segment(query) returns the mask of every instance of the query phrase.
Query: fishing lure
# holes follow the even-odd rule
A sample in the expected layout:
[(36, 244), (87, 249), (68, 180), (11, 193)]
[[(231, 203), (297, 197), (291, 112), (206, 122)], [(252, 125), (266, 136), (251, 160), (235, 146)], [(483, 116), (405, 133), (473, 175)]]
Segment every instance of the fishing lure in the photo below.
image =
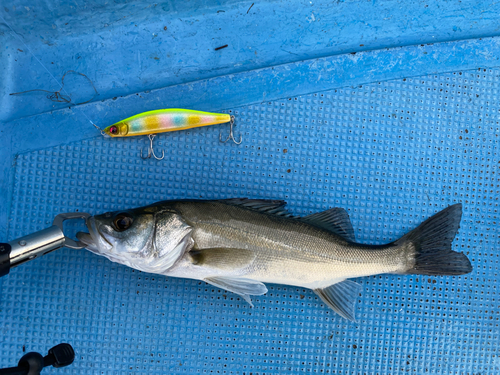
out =
[[(233, 134), (234, 116), (228, 114), (212, 113), (192, 110), (180, 109), (161, 109), (142, 113), (125, 119), (107, 127), (102, 132), (112, 137), (122, 137), (146, 135), (149, 137), (150, 145), (147, 158), (152, 156), (159, 160), (163, 159), (164, 155), (163, 150), (161, 158), (156, 156), (153, 149), (153, 140), (156, 134), (165, 132), (182, 130), (230, 122), (230, 133), (225, 142), (231, 139), (237, 144), (241, 143), (241, 135), (239, 143), (236, 141)], [(219, 139), (222, 140), (219, 134)]]

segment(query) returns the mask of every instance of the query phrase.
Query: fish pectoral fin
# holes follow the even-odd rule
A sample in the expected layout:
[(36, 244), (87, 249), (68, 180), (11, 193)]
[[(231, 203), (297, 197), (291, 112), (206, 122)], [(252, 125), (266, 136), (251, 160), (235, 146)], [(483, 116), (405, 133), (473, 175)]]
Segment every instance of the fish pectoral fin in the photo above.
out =
[(235, 293), (239, 295), (253, 307), (251, 300), (250, 295), (263, 295), (268, 291), (266, 286), (261, 282), (249, 279), (233, 277), (212, 277), (208, 278), (205, 278), (204, 281), (212, 285), (225, 290)]
[(347, 319), (355, 322), (355, 309), (356, 301), (361, 290), (361, 285), (349, 280), (344, 280), (344, 281), (334, 284), (326, 288), (318, 289), (314, 289), (314, 291), (321, 299), (321, 300), (338, 314)]
[(188, 253), (191, 257), (192, 263), (198, 266), (203, 266), (207, 268), (219, 270), (236, 270), (241, 269), (251, 264), (254, 260), (256, 256), (255, 252), (250, 250), (229, 248), (207, 248), (209, 249), (196, 250), (192, 250)]
[(328, 210), (310, 215), (300, 218), (301, 221), (330, 231), (338, 235), (351, 242), (355, 242), (355, 237), (353, 228), (348, 213), (342, 208), (333, 208)]

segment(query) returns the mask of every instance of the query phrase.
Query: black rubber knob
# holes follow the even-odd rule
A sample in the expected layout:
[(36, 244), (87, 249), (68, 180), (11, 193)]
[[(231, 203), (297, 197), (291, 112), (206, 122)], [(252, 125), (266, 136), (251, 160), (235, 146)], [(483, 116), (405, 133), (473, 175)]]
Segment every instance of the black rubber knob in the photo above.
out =
[(72, 346), (66, 343), (62, 343), (50, 349), (48, 355), (44, 359), (44, 366), (49, 366), (51, 365), (56, 368), (64, 367), (69, 365), (73, 363), (75, 356), (74, 350), (73, 350)]
[(44, 357), (40, 354), (35, 352), (31, 352), (24, 355), (20, 360), (17, 367), (0, 369), (0, 375), (39, 375), (44, 367), (51, 366), (58, 368), (67, 366), (74, 362), (75, 355), (74, 351), (70, 344), (62, 343), (50, 349), (48, 355)]
[(39, 375), (44, 367), (44, 360), (43, 356), (39, 353), (31, 352), (26, 354), (22, 357), (18, 363), (19, 368), (27, 369), (28, 371), (25, 375)]

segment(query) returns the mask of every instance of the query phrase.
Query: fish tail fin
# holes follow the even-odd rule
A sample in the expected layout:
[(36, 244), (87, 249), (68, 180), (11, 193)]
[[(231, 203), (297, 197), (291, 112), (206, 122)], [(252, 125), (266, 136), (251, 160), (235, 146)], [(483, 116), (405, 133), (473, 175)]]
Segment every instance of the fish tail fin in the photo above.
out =
[(471, 263), (465, 254), (456, 252), (451, 249), (452, 242), (458, 230), (462, 214), (462, 205), (459, 203), (448, 207), (428, 219), (415, 229), (404, 236), (395, 243), (397, 245), (413, 247), (415, 256), (413, 264), (403, 274), (438, 275), (458, 275), (470, 273), (472, 269)]

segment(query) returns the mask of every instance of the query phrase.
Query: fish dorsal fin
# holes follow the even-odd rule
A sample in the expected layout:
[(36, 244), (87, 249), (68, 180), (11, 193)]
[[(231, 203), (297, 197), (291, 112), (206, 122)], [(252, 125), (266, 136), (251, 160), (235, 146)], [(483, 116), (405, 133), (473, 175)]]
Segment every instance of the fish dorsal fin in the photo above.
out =
[(344, 281), (334, 284), (326, 288), (320, 289), (314, 289), (314, 292), (320, 297), (322, 301), (335, 311), (336, 313), (349, 320), (355, 321), (355, 305), (361, 289), (361, 285), (349, 280), (344, 280)]
[(261, 282), (249, 279), (234, 277), (220, 277), (217, 276), (213, 277), (205, 278), (204, 281), (219, 288), (235, 293), (239, 295), (253, 307), (251, 300), (250, 295), (263, 295), (268, 291), (266, 286)]
[(286, 204), (286, 202), (282, 200), (272, 200), (258, 199), (238, 198), (229, 199), (221, 200), (221, 202), (231, 205), (244, 207), (264, 213), (287, 217), (295, 217), (287, 211), (284, 207)]
[(355, 242), (354, 231), (347, 212), (342, 208), (333, 208), (328, 210), (303, 217), (300, 220), (307, 223), (330, 231), (338, 235), (351, 242)]

